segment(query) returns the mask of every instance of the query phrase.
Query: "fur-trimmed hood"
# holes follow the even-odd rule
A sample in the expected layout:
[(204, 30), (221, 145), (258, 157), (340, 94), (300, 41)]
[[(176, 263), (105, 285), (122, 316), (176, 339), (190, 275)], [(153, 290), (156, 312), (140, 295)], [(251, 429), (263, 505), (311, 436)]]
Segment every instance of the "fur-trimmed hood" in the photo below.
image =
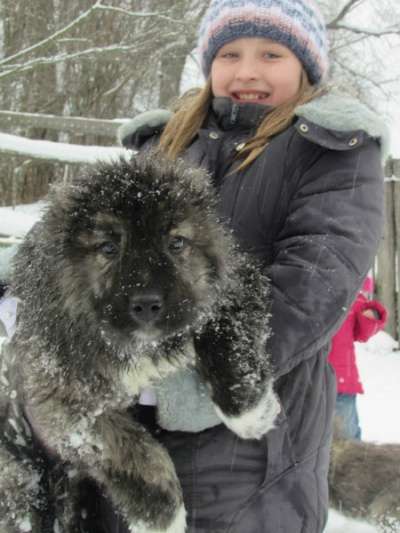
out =
[(296, 108), (296, 114), (299, 118), (303, 118), (313, 124), (330, 131), (349, 133), (360, 131), (365, 132), (368, 136), (378, 140), (380, 142), (382, 153), (382, 160), (385, 161), (389, 154), (390, 135), (388, 127), (382, 118), (376, 113), (369, 109), (366, 105), (351, 97), (338, 94), (339, 93), (329, 92), (324, 95)]

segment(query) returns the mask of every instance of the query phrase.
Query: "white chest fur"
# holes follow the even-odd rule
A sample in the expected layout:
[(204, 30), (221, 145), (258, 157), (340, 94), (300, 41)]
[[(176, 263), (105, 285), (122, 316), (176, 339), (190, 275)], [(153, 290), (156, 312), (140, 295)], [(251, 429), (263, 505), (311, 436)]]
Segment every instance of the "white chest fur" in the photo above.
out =
[(151, 386), (164, 377), (173, 372), (194, 362), (194, 351), (193, 342), (191, 341), (186, 344), (182, 354), (169, 360), (165, 358), (160, 358), (155, 362), (151, 357), (147, 356), (140, 359), (123, 373), (121, 377), (122, 383), (125, 389), (130, 396), (135, 396), (139, 394), (142, 389)]

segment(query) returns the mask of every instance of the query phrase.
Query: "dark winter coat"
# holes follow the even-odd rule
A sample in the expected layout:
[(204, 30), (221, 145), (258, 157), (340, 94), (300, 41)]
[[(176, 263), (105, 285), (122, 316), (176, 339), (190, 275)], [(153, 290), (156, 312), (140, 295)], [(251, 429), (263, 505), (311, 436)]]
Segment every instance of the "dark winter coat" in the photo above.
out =
[[(328, 360), (334, 369), (336, 374), (337, 388), (338, 393), (345, 394), (360, 394), (364, 392), (360, 378), (356, 362), (356, 355), (354, 342), (365, 342), (379, 331), (383, 329), (387, 318), (387, 312), (384, 306), (379, 302), (375, 300), (369, 300), (360, 292), (357, 297), (339, 330), (332, 339), (332, 345)], [(376, 313), (376, 317), (372, 318), (366, 317), (363, 313), (367, 310), (371, 310)]]
[[(220, 198), (220, 213), (244, 249), (260, 258), (272, 281), (272, 334), (267, 347), (275, 364), (276, 386), (283, 408), (276, 427), (261, 441), (241, 441), (221, 424), (197, 433), (161, 431), (157, 436), (170, 451), (183, 487), (190, 533), (318, 533), (323, 530), (328, 506), (327, 475), (331, 424), (335, 401), (335, 379), (327, 360), (330, 340), (358, 292), (375, 255), (382, 232), (383, 216), (383, 184), (380, 147), (376, 139), (383, 135), (379, 121), (356, 102), (327, 95), (296, 110), (298, 117), (288, 129), (274, 138), (259, 157), (245, 171), (235, 172), (237, 147), (252, 134), (260, 118), (261, 109), (254, 104), (234, 105), (227, 98), (214, 99), (214, 110), (185, 155), (185, 159), (210, 171)], [(156, 141), (160, 128), (153, 114), (150, 121), (134, 122), (134, 128), (124, 128), (123, 142), (126, 147), (139, 149)]]
[[(156, 436), (170, 451), (183, 487), (190, 533), (318, 533), (323, 529), (328, 505), (327, 474), (331, 423), (335, 402), (335, 378), (327, 362), (330, 339), (339, 326), (356, 295), (375, 255), (382, 231), (383, 215), (383, 185), (378, 138), (382, 138), (383, 131), (375, 116), (353, 101), (327, 95), (298, 109), (294, 124), (272, 140), (260, 156), (245, 171), (235, 172), (237, 147), (251, 135), (260, 119), (261, 109), (252, 103), (234, 107), (228, 99), (215, 99), (213, 112), (184, 157), (196, 165), (201, 165), (210, 171), (220, 198), (220, 213), (233, 230), (243, 249), (250, 251), (260, 258), (272, 281), (272, 335), (266, 348), (272, 354), (276, 375), (276, 389), (283, 407), (275, 428), (261, 441), (241, 440), (221, 424), (196, 432), (157, 430)], [(140, 149), (157, 140), (161, 124), (168, 115), (164, 112), (135, 123), (129, 133), (129, 123), (124, 140), (125, 146)], [(123, 528), (107, 506), (90, 496), (91, 533), (99, 533), (104, 525), (108, 533), (123, 533)], [(197, 412), (187, 408), (187, 416), (196, 419)], [(187, 407), (183, 396), (180, 403)]]

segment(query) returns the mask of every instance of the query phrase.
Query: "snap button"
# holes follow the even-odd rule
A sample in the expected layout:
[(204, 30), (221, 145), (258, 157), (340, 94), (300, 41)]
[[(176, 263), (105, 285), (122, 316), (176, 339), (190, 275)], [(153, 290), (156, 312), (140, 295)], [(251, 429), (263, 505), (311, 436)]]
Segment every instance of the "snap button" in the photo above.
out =
[(236, 151), (240, 152), (245, 146), (246, 143), (244, 142), (239, 143), (236, 147)]
[(309, 129), (309, 128), (305, 123), (301, 123), (299, 127), (300, 131), (302, 131), (304, 133), (308, 133)]
[(213, 139), (215, 140), (219, 138), (219, 134), (213, 131), (209, 133), (209, 138)]
[(348, 144), (350, 145), (348, 146), (354, 146), (358, 143), (358, 139), (359, 138), (355, 137), (351, 139)]

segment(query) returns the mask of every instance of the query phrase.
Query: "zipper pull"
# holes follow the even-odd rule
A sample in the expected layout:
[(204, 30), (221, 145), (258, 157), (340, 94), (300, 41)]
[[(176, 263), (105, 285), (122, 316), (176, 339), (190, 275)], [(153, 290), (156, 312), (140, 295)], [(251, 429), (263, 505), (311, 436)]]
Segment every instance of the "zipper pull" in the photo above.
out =
[(232, 104), (232, 105), (230, 117), (230, 121), (231, 125), (235, 125), (236, 124), (239, 113), (239, 104), (235, 103)]

